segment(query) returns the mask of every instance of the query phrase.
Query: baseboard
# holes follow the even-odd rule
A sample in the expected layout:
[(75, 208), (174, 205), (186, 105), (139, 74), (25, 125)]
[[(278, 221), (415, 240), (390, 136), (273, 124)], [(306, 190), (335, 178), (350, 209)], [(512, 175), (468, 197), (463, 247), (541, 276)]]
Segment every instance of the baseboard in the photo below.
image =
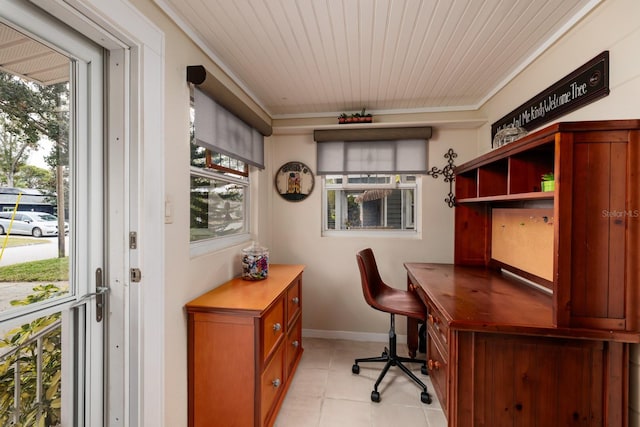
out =
[[(389, 340), (388, 333), (370, 333), (364, 332), (342, 331), (327, 330), (307, 329), (302, 328), (302, 337), (329, 339), (336, 339), (357, 341), (376, 342), (386, 343)], [(396, 335), (397, 343), (407, 344), (407, 335)]]

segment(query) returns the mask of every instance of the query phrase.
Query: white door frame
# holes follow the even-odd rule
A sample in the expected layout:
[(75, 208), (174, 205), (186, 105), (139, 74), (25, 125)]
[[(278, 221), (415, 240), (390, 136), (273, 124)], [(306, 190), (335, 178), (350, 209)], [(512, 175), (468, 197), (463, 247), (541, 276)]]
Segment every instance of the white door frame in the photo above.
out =
[[(106, 277), (113, 291), (110, 322), (120, 331), (110, 331), (108, 362), (112, 370), (122, 366), (122, 375), (111, 379), (113, 389), (108, 390), (109, 426), (164, 426), (164, 329), (164, 133), (162, 129), (164, 97), (164, 34), (126, 0), (30, 0), (114, 54), (108, 65), (109, 74), (108, 93), (110, 114), (108, 118), (107, 142), (113, 162), (109, 162), (109, 177), (119, 173), (121, 178), (110, 178), (108, 224), (125, 224), (109, 231), (109, 269)], [(130, 283), (129, 270), (132, 266), (142, 270), (142, 281)], [(137, 249), (130, 251), (128, 244), (130, 231), (137, 232)]]

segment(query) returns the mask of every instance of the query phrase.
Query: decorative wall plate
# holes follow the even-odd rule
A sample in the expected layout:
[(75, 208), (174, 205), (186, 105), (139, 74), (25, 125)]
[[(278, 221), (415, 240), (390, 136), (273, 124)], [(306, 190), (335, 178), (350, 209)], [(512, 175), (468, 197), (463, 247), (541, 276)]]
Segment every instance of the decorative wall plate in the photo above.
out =
[(275, 176), (275, 181), (276, 191), (285, 199), (289, 201), (300, 201), (305, 199), (312, 191), (314, 187), (314, 176), (310, 168), (301, 162), (294, 161), (286, 163), (280, 167)]

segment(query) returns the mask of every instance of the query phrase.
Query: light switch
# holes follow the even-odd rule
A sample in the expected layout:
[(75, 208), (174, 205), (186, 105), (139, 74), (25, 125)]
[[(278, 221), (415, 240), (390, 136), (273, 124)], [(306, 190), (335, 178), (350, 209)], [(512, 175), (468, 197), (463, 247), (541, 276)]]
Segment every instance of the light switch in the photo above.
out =
[(173, 209), (172, 202), (166, 198), (165, 203), (165, 224), (169, 224), (173, 223)]

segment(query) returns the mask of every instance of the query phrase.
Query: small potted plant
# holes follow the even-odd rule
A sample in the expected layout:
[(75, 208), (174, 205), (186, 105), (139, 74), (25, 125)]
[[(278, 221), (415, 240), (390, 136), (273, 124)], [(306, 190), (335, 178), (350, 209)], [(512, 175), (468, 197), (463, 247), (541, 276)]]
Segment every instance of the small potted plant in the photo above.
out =
[(368, 113), (366, 113), (366, 108), (363, 107), (360, 113), (360, 122), (371, 123), (372, 121), (372, 114)]
[(352, 114), (341, 113), (338, 117), (338, 124), (363, 123), (372, 123), (372, 114), (366, 113), (366, 109), (362, 108), (361, 112), (357, 112)]
[(548, 172), (550, 173), (546, 173), (541, 176), (541, 191), (545, 192), (550, 191), (554, 191), (555, 189), (555, 184), (554, 173), (552, 172)]

